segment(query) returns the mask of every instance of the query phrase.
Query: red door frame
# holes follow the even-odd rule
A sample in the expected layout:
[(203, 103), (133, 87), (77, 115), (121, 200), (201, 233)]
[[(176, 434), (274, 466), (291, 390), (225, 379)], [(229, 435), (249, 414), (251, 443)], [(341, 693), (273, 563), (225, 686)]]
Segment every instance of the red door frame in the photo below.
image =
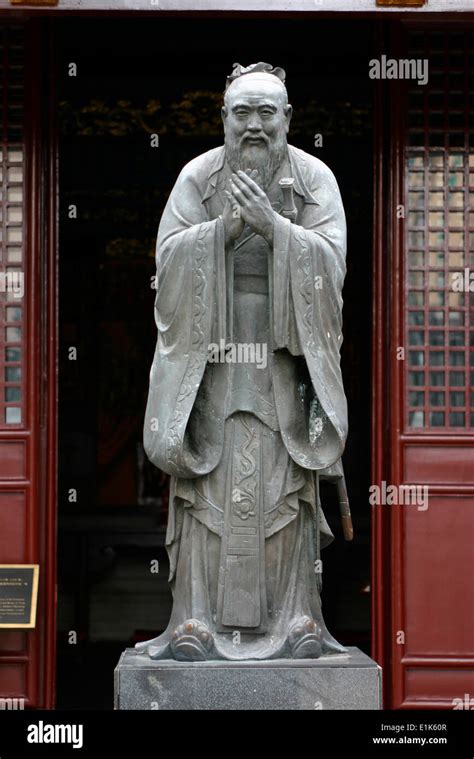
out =
[[(388, 325), (390, 320), (385, 318), (386, 302), (384, 298), (387, 279), (387, 265), (383, 253), (390, 250), (388, 242), (386, 211), (388, 206), (387, 189), (387, 140), (386, 123), (387, 93), (379, 79), (376, 84), (374, 106), (374, 159), (373, 256), (372, 268), (373, 290), (372, 375), (372, 443), (371, 482), (376, 483), (384, 480), (388, 465), (386, 453), (387, 417), (387, 399), (385, 394), (376, 390), (386, 387), (389, 392), (389, 369), (387, 365), (386, 346), (389, 342)], [(372, 618), (372, 656), (382, 667), (383, 679), (384, 704), (387, 703), (391, 687), (389, 661), (386, 645), (387, 633), (390, 629), (390, 614), (389, 571), (386, 548), (389, 544), (389, 526), (383, 510), (374, 507), (372, 518), (372, 575), (371, 584)], [(377, 53), (383, 49), (387, 31), (382, 23), (377, 28)]]
[[(41, 20), (29, 20), (24, 26), (24, 180), (23, 226), (25, 289), (23, 304), (22, 366), (25, 376), (22, 423), (17, 427), (1, 428), (0, 439), (14, 467), (3, 466), (4, 477), (0, 483), (0, 492), (20, 495), (18, 501), (11, 508), (20, 510), (20, 503), (25, 503), (22, 521), (16, 521), (14, 556), (21, 556), (21, 563), (40, 565), (36, 626), (33, 630), (17, 631), (0, 630), (0, 650), (1, 696), (23, 698), (25, 708), (52, 708), (54, 704), (56, 647), (55, 642), (56, 612), (56, 456), (57, 343), (56, 190), (57, 185), (55, 137), (51, 129), (53, 118), (53, 99), (49, 97), (49, 47), (47, 31)], [(0, 536), (0, 561), (10, 554), (12, 548)], [(1, 24), (10, 25), (10, 19), (3, 18)], [(17, 26), (23, 24), (16, 19), (12, 23)]]
[(55, 697), (56, 647), (56, 537), (57, 463), (57, 170), (54, 76), (51, 76), (53, 52), (47, 22), (33, 18), (27, 23), (26, 92), (25, 126), (27, 165), (26, 253), (30, 268), (30, 336), (27, 358), (30, 365), (28, 396), (32, 470), (31, 483), (35, 483), (33, 510), (36, 528), (29, 533), (28, 549), (40, 565), (40, 585), (37, 614), (37, 628), (31, 635), (31, 659), (27, 670), (31, 673), (31, 689), (27, 694), (26, 705), (35, 708), (53, 708)]
[[(40, 512), (44, 521), (39, 530), (42, 540), (41, 548), (45, 563), (45, 574), (44, 583), (47, 590), (44, 607), (46, 622), (43, 645), (44, 654), (43, 695), (44, 708), (53, 708), (55, 701), (56, 679), (56, 620), (57, 598), (56, 536), (57, 532), (57, 460), (58, 344), (58, 164), (57, 141), (56, 52), (50, 25), (43, 21), (41, 25), (45, 28), (36, 30), (36, 40), (42, 35), (43, 53), (43, 88), (38, 88), (43, 103), (46, 103), (45, 116), (37, 142), (38, 161), (41, 179), (38, 201), (38, 214), (43, 213), (42, 270), (39, 275), (42, 282), (43, 302), (42, 336), (40, 344), (43, 348), (43, 366), (45, 371), (42, 388), (43, 404), (41, 448), (41, 466), (45, 479), (43, 491), (44, 505)], [(38, 104), (37, 114), (42, 112), (41, 103)]]
[[(386, 482), (396, 484), (404, 483), (406, 446), (449, 446), (473, 447), (472, 433), (405, 433), (405, 415), (404, 362), (396, 359), (397, 349), (405, 343), (405, 243), (404, 222), (397, 219), (393, 209), (405, 202), (405, 81), (390, 81), (390, 93), (383, 82), (378, 83), (375, 108), (374, 177), (374, 250), (373, 265), (374, 299), (373, 303), (374, 325), (372, 352), (373, 384), (372, 409), (372, 483)], [(423, 656), (405, 653), (405, 647), (397, 644), (396, 633), (406, 628), (406, 582), (404, 560), (405, 555), (406, 529), (403, 507), (373, 506), (372, 533), (372, 618), (373, 639), (372, 655), (383, 668), (385, 708), (447, 708), (450, 704), (449, 698), (432, 693), (429, 698), (414, 699), (407, 695), (407, 671), (422, 672), (424, 668), (454, 673), (461, 675), (473, 667), (473, 658), (469, 655), (447, 652)], [(378, 37), (378, 55), (385, 52), (395, 59), (406, 58), (405, 33), (409, 27), (424, 31), (437, 28), (445, 32), (447, 23), (434, 19), (430, 22), (405, 20), (388, 28), (380, 25)], [(474, 484), (472, 480), (453, 484), (428, 484), (432, 496), (474, 495)], [(466, 22), (452, 17), (449, 26), (453, 31), (464, 30)], [(457, 539), (470, 537), (452, 534), (452, 551)]]

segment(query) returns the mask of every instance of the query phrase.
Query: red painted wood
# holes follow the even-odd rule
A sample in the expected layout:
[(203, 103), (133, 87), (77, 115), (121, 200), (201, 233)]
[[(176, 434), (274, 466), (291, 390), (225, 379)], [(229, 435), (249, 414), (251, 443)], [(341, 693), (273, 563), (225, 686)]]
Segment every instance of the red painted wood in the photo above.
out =
[[(412, 445), (408, 444), (404, 445), (404, 481), (412, 483), (425, 483), (445, 485), (457, 485), (462, 482), (463, 489), (472, 479), (472, 473), (474, 469), (474, 446), (471, 439), (467, 445), (463, 446), (451, 443), (450, 447), (437, 443)], [(440, 468), (440, 460), (444, 466)]]
[[(456, 497), (430, 495), (427, 511), (419, 513), (416, 506), (405, 507), (404, 526), (405, 538), (404, 555), (407, 577), (412, 577), (413, 581), (408, 582), (404, 590), (406, 615), (405, 624), (407, 641), (405, 656), (433, 656), (460, 655), (474, 657), (474, 604), (469, 602), (472, 597), (472, 572), (468, 570), (472, 565), (472, 545), (469, 539), (459, 539), (465, 535), (470, 536), (474, 522), (474, 500), (472, 496)], [(452, 544), (451, 536), (455, 538), (456, 546)]]
[(57, 450), (58, 346), (58, 201), (57, 98), (55, 76), (57, 69), (54, 35), (50, 27), (46, 26), (43, 32), (46, 61), (46, 78), (49, 96), (47, 150), (47, 162), (44, 168), (43, 194), (41, 201), (46, 211), (46, 234), (44, 252), (44, 274), (46, 285), (45, 320), (43, 326), (43, 339), (46, 345), (44, 386), (45, 396), (45, 410), (41, 466), (45, 474), (44, 491), (45, 507), (42, 513), (42, 524), (41, 533), (43, 537), (42, 552), (48, 559), (44, 570), (45, 584), (48, 590), (45, 605), (45, 617), (48, 621), (45, 632), (44, 645), (44, 688), (43, 697), (46, 708), (53, 708), (55, 700), (56, 674), (56, 626), (57, 592), (56, 544), (57, 524)]
[(24, 441), (11, 441), (5, 440), (0, 442), (0, 479), (23, 479), (26, 474), (26, 447)]
[[(38, 487), (36, 498), (35, 550), (41, 563), (42, 579), (38, 601), (41, 613), (36, 637), (33, 642), (32, 681), (37, 687), (37, 705), (41, 708), (50, 708), (54, 705), (56, 654), (56, 487), (57, 450), (56, 429), (57, 407), (57, 250), (56, 240), (57, 216), (56, 197), (57, 189), (54, 81), (52, 45), (48, 28), (43, 22), (29, 22), (31, 69), (36, 71), (36, 77), (30, 79), (32, 85), (29, 93), (31, 113), (37, 115), (32, 121), (38, 127), (31, 130), (29, 150), (32, 160), (32, 185), (30, 221), (30, 249), (37, 266), (35, 300), (36, 317), (35, 356), (39, 368), (36, 385), (32, 392), (38, 403), (35, 411), (37, 442), (35, 462), (38, 469)], [(41, 130), (38, 114), (44, 113), (47, 105), (45, 123)]]
[[(388, 368), (386, 350), (388, 336), (387, 329), (388, 323), (385, 315), (387, 266), (385, 253), (388, 247), (386, 218), (387, 196), (386, 176), (388, 171), (386, 148), (387, 126), (386, 122), (387, 94), (382, 82), (378, 80), (375, 91), (374, 114), (374, 195), (373, 226), (373, 309), (372, 364), (373, 389), (372, 398), (372, 483), (378, 483), (387, 478), (386, 436), (387, 396), (383, 391), (388, 379), (387, 374)], [(372, 656), (382, 666), (383, 674), (384, 704), (388, 700), (391, 688), (389, 649), (387, 642), (390, 629), (390, 580), (388, 528), (388, 513), (380, 507), (374, 506), (372, 510)], [(384, 25), (379, 25), (376, 37), (376, 51), (379, 55), (387, 47), (386, 32)]]
[[(30, 21), (25, 28), (24, 140), (23, 269), (25, 273), (25, 293), (21, 302), (23, 311), (22, 358), (23, 380), (22, 425), (0, 425), (0, 450), (7, 452), (0, 463), (0, 563), (38, 563), (40, 570), (36, 629), (26, 632), (0, 630), (0, 696), (24, 697), (26, 707), (51, 708), (54, 703), (55, 659), (55, 605), (56, 447), (56, 301), (55, 190), (56, 186), (54, 141), (43, 126), (42, 114), (48, 101), (44, 88), (46, 70), (44, 66), (45, 37), (42, 22)], [(3, 377), (0, 381), (0, 393), (4, 399)]]
[[(404, 221), (396, 219), (395, 205), (406, 204), (405, 179), (405, 152), (407, 148), (407, 124), (406, 83), (393, 81), (387, 86), (391, 94), (389, 162), (391, 168), (388, 192), (378, 191), (377, 203), (386, 209), (391, 234), (387, 246), (376, 242), (376, 256), (385, 275), (375, 282), (377, 287), (390, 283), (383, 309), (376, 294), (376, 321), (381, 318), (389, 327), (390, 339), (382, 349), (388, 368), (385, 387), (381, 382), (381, 373), (376, 374), (375, 397), (385, 391), (389, 400), (388, 408), (377, 398), (374, 403), (375, 443), (390, 450), (390, 466), (374, 466), (373, 482), (400, 485), (419, 483), (429, 488), (428, 508), (418, 510), (416, 504), (374, 507), (374, 538), (375, 544), (374, 579), (384, 577), (390, 597), (390, 623), (386, 633), (374, 648), (374, 656), (379, 659), (382, 650), (385, 682), (385, 705), (390, 708), (453, 708), (453, 700), (474, 691), (474, 652), (473, 641), (474, 605), (468, 601), (474, 597), (474, 579), (471, 571), (474, 530), (474, 436), (471, 428), (441, 427), (411, 428), (407, 426), (408, 410), (405, 382), (406, 362), (397, 358), (397, 348), (405, 347), (405, 325), (408, 289), (405, 273), (408, 252)], [(391, 39), (390, 55), (395, 58), (410, 58), (404, 27)], [(378, 625), (386, 608), (385, 592), (374, 596), (374, 622)], [(381, 574), (382, 551), (390, 546), (390, 576)], [(386, 518), (390, 520), (389, 543), (379, 536)], [(382, 325), (377, 325), (375, 335), (383, 333)], [(430, 408), (425, 398), (425, 420)], [(381, 344), (374, 341), (374, 353)], [(425, 151), (430, 147), (425, 136)], [(424, 344), (427, 355), (430, 344)], [(406, 640), (401, 643), (401, 632)]]

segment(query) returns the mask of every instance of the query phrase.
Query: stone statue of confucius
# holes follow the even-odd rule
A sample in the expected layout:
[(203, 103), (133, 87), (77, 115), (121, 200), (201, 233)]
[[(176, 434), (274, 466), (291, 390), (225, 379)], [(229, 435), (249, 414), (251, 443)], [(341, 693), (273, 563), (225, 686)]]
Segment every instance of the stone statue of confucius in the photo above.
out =
[[(320, 506), (318, 484), (321, 471), (338, 464), (347, 436), (347, 407), (340, 370), (342, 290), (345, 273), (346, 229), (344, 211), (336, 179), (324, 162), (286, 143), (293, 108), (288, 103), (284, 71), (262, 62), (245, 68), (237, 63), (228, 79), (222, 112), (226, 144), (200, 155), (183, 168), (171, 193), (160, 224), (157, 242), (157, 288), (155, 313), (158, 335), (151, 373), (143, 443), (150, 462), (171, 475), (167, 544), (174, 607), (165, 633), (136, 647), (153, 658), (184, 661), (306, 658), (346, 651), (326, 629), (321, 609), (320, 549), (334, 539)], [(267, 360), (252, 361), (257, 352)]]

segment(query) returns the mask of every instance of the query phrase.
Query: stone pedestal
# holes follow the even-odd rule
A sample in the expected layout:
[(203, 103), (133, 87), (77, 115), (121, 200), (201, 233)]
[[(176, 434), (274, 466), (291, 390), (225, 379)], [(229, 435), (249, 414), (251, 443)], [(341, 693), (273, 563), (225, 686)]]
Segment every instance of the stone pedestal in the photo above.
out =
[(310, 710), (318, 709), (373, 710), (382, 709), (381, 682), (381, 668), (357, 648), (350, 647), (347, 654), (322, 657), (316, 660), (241, 661), (237, 662), (226, 661), (187, 663), (172, 661), (153, 661), (129, 648), (123, 653), (115, 670), (115, 709), (128, 710)]

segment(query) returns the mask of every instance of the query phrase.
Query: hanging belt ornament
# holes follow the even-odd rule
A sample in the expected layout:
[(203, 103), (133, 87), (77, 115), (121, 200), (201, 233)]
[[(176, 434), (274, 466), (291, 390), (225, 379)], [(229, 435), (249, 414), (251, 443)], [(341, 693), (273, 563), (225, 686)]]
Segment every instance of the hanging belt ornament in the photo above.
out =
[(280, 179), (279, 184), (282, 190), (283, 196), (283, 207), (281, 211), (282, 216), (289, 219), (292, 223), (296, 222), (298, 212), (295, 204), (294, 195), (294, 179), (286, 177)]

